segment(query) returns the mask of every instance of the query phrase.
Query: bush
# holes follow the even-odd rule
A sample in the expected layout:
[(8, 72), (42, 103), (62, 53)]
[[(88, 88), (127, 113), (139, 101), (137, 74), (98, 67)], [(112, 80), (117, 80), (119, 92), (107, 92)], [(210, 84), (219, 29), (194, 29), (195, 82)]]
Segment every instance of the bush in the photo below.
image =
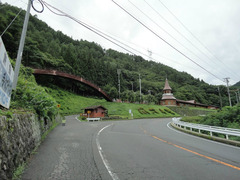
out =
[(164, 111), (166, 110), (160, 109), (159, 110), (160, 112), (164, 114), (168, 114)]
[(222, 109), (217, 112), (218, 113), (210, 114), (202, 118), (200, 122), (201, 124), (205, 124), (213, 126), (217, 126), (233, 128), (240, 128), (240, 105), (235, 106), (231, 107), (227, 106)]
[(154, 114), (160, 114), (153, 108), (149, 108), (149, 112), (150, 111)]
[(57, 105), (57, 103), (53, 97), (46, 92), (44, 88), (38, 85), (35, 81), (34, 77), (31, 73), (33, 71), (29, 68), (24, 68), (22, 65), (21, 69), (20, 76), (19, 75), (16, 91), (13, 91), (12, 97), (11, 108), (16, 109), (23, 109), (32, 110), (36, 112), (39, 116), (48, 118), (50, 119), (57, 114), (58, 110)]
[(165, 109), (163, 110), (170, 114), (175, 115), (175, 114), (172, 110), (168, 109)]
[(139, 113), (142, 114), (151, 114), (149, 112), (144, 109), (145, 108), (139, 107), (141, 108), (138, 108)]

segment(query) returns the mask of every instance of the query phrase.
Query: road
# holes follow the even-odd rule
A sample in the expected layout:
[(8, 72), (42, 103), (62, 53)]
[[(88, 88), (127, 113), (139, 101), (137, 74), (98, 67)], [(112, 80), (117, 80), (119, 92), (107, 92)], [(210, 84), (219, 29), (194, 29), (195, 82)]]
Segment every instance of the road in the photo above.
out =
[(153, 119), (122, 121), (94, 122), (78, 122), (74, 116), (69, 116), (67, 120), (66, 126), (59, 126), (52, 132), (49, 135), (32, 159), (22, 178), (23, 180), (38, 179), (69, 179), (73, 180), (84, 179), (135, 179), (139, 180), (144, 179), (212, 179), (236, 179), (240, 180), (240, 148), (230, 146), (214, 142), (199, 138), (179, 132), (168, 127), (169, 119)]

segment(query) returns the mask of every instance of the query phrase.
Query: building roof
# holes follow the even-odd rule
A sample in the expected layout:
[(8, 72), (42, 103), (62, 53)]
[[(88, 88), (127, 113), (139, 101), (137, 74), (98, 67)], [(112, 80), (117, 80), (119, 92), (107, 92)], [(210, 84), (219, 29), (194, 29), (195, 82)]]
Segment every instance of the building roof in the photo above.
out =
[(177, 99), (176, 101), (180, 103), (187, 104), (191, 104), (205, 107), (211, 107), (220, 108), (217, 106), (204, 104), (198, 103), (194, 100), (186, 101)]
[(172, 90), (170, 86), (169, 85), (167, 78), (166, 77), (165, 85), (163, 90)]
[(84, 108), (82, 109), (87, 110), (93, 110), (99, 108), (101, 108), (107, 110), (104, 106), (98, 105), (100, 106), (92, 106)]
[(162, 95), (162, 100), (175, 100), (176, 99), (173, 95), (172, 93), (166, 93)]

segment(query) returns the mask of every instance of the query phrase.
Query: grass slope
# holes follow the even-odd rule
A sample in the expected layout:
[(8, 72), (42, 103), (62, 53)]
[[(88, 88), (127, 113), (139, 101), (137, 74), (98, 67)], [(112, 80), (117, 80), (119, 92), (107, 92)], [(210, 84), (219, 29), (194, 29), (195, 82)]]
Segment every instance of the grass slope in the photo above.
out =
[(107, 102), (106, 100), (83, 97), (58, 88), (54, 89), (46, 87), (46, 91), (61, 105), (60, 110), (61, 113), (65, 115), (82, 113), (83, 111), (82, 109), (88, 106), (98, 105), (102, 105), (108, 109), (108, 114), (110, 117), (117, 116), (123, 118), (130, 118), (129, 111), (130, 108), (131, 110), (134, 118), (150, 118), (165, 117), (169, 117), (180, 116), (169, 109), (163, 106), (155, 105), (137, 104), (129, 103), (123, 103)]

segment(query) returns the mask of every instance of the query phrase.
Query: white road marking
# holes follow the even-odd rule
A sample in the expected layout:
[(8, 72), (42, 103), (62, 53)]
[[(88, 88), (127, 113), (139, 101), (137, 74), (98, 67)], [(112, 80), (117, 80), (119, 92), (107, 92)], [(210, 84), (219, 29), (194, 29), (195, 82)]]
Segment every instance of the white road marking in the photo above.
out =
[(108, 125), (103, 128), (97, 133), (96, 142), (98, 149), (99, 153), (106, 168), (108, 172), (112, 178), (114, 180), (119, 180), (118, 175), (117, 177), (116, 173), (113, 172), (112, 168), (111, 168), (109, 163), (104, 154), (101, 145), (100, 147), (99, 137), (100, 133), (105, 129), (111, 126), (112, 125), (114, 124), (109, 124), (111, 125)]
[(201, 140), (207, 141), (213, 143), (214, 143), (225, 146), (237, 149), (239, 150), (240, 148), (235, 146), (230, 145), (222, 143), (216, 141), (210, 140), (196, 136), (186, 133), (180, 131), (175, 129), (172, 127), (170, 125), (171, 122), (170, 121), (167, 125), (168, 128), (178, 133), (183, 134), (187, 136), (193, 137)]
[(82, 121), (78, 119), (78, 116), (76, 116), (75, 119), (79, 122), (80, 122)]

